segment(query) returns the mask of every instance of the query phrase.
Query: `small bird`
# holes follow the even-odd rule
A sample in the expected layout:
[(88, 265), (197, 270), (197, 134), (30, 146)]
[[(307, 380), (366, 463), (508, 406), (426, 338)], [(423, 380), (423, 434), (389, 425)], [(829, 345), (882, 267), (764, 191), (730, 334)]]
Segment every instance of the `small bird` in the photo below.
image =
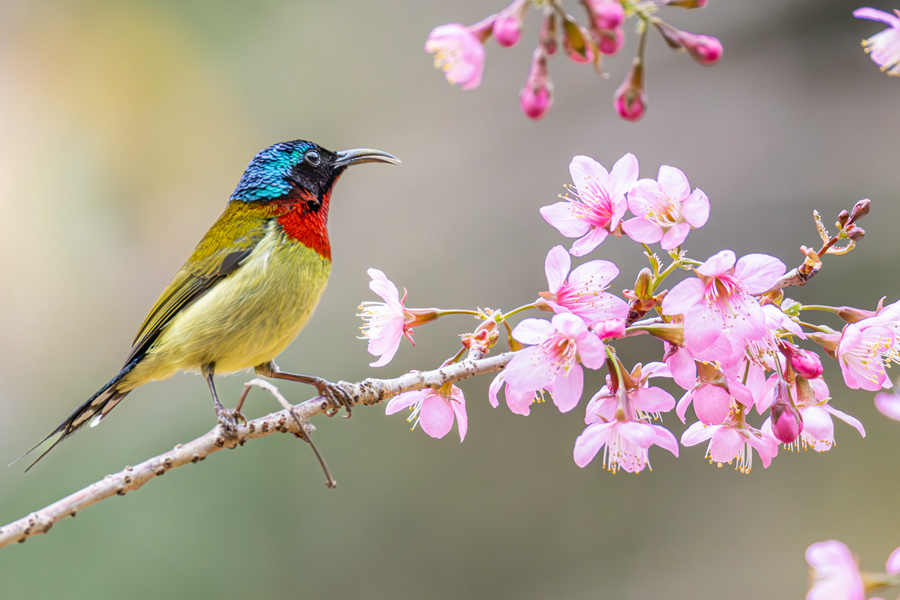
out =
[(59, 437), (28, 469), (87, 422), (96, 425), (132, 390), (150, 381), (169, 378), (179, 370), (199, 372), (207, 381), (220, 424), (233, 428), (242, 415), (223, 406), (216, 395), (213, 374), (224, 374), (253, 368), (258, 375), (314, 385), (320, 394), (350, 410), (350, 402), (339, 387), (320, 378), (283, 372), (272, 360), (286, 348), (310, 319), (326, 286), (332, 264), (327, 224), (330, 197), (334, 184), (348, 166), (369, 162), (400, 163), (394, 156), (377, 150), (359, 149), (333, 152), (307, 141), (297, 140), (272, 145), (255, 155), (230, 198), (227, 207), (156, 302), (142, 324), (120, 372), (78, 408), (33, 450), (58, 433)]

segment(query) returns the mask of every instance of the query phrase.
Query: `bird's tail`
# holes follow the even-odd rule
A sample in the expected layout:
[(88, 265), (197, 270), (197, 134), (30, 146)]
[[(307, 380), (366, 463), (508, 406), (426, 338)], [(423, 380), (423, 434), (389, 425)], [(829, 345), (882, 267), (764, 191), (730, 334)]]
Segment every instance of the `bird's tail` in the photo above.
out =
[(119, 391), (116, 386), (139, 361), (138, 357), (124, 367), (120, 372), (89, 399), (77, 408), (52, 432), (33, 448), (11, 463), (10, 466), (25, 456), (29, 454), (55, 435), (60, 434), (50, 447), (41, 454), (25, 471), (29, 470), (53, 449), (87, 423), (90, 422), (92, 427), (98, 424), (130, 391)]

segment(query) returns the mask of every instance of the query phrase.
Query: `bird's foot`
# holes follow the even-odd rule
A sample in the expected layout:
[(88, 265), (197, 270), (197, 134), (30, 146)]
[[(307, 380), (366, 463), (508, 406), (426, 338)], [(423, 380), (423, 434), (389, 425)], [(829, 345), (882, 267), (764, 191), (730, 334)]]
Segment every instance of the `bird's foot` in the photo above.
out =
[(240, 421), (246, 424), (248, 419), (238, 410), (234, 409), (229, 409), (220, 403), (218, 401), (215, 406), (216, 415), (218, 422), (222, 429), (228, 432), (232, 432), (236, 430)]
[(341, 407), (346, 408), (346, 413), (345, 418), (349, 418), (352, 413), (353, 399), (349, 392), (339, 383), (332, 383), (324, 379), (316, 377), (312, 383), (316, 388), (319, 394), (327, 399), (331, 405), (330, 409), (325, 414), (332, 417), (338, 413)]

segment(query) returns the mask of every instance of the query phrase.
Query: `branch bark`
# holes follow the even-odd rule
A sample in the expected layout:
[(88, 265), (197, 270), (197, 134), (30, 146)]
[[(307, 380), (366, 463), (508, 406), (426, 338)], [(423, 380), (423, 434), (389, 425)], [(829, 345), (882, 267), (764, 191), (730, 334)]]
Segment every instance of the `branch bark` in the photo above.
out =
[[(45, 533), (58, 521), (104, 499), (139, 489), (146, 483), (176, 467), (197, 462), (222, 449), (242, 446), (245, 442), (279, 432), (303, 436), (299, 423), (304, 423), (311, 417), (325, 412), (332, 408), (325, 398), (318, 396), (287, 409), (239, 425), (232, 431), (226, 432), (218, 425), (206, 434), (185, 444), (179, 444), (173, 450), (149, 459), (133, 467), (128, 466), (118, 473), (108, 475), (101, 480), (35, 512), (0, 528), (0, 548), (15, 542), (22, 542), (32, 536)], [(354, 404), (374, 405), (403, 392), (439, 387), (450, 381), (455, 381), (503, 369), (512, 358), (513, 352), (491, 357), (466, 360), (427, 372), (412, 372), (393, 379), (366, 379), (359, 383), (338, 382), (350, 395)]]

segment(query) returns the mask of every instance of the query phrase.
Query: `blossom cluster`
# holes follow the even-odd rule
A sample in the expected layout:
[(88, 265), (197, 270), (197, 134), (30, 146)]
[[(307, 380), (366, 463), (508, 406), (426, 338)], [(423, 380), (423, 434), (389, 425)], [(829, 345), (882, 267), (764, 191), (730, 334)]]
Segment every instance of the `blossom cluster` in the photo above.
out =
[(532, 119), (540, 119), (553, 104), (554, 91), (548, 68), (548, 60), (561, 47), (565, 55), (578, 64), (593, 64), (597, 72), (602, 74), (601, 56), (617, 54), (625, 44), (624, 25), (629, 18), (635, 17), (640, 43), (630, 71), (614, 94), (614, 108), (623, 119), (635, 122), (643, 116), (647, 103), (644, 81), (646, 34), (650, 27), (656, 29), (669, 47), (687, 52), (700, 65), (714, 65), (720, 58), (724, 49), (718, 39), (712, 36), (680, 30), (661, 20), (656, 14), (661, 6), (673, 6), (690, 9), (704, 7), (707, 0), (666, 0), (654, 2), (635, 2), (631, 0), (581, 0), (586, 19), (584, 26), (565, 12), (559, 0), (514, 0), (505, 9), (471, 26), (454, 23), (435, 27), (426, 41), (425, 50), (435, 55), (435, 66), (443, 70), (448, 81), (468, 91), (480, 85), (484, 68), (485, 54), (484, 45), (492, 36), (501, 47), (512, 47), (520, 41), (526, 14), (532, 5), (542, 16), (538, 43), (534, 51), (526, 80), (519, 94), (520, 107), (525, 115)]
[[(414, 327), (448, 314), (471, 314), (482, 321), (476, 332), (463, 336), (463, 347), (448, 363), (460, 360), (466, 350), (484, 355), (500, 340), (499, 325), (505, 326), (512, 357), (490, 386), (488, 399), (496, 408), (502, 391), (511, 412), (529, 416), (532, 404), (548, 395), (560, 412), (574, 411), (584, 396), (586, 370), (606, 369), (606, 384), (592, 395), (585, 408), (585, 429), (574, 443), (573, 460), (583, 468), (603, 450), (603, 466), (610, 471), (639, 472), (649, 465), (649, 450), (653, 444), (679, 455), (679, 439), (658, 421), (671, 410), (686, 425), (690, 409), (695, 418), (680, 436), (681, 447), (708, 442), (706, 456), (714, 464), (730, 463), (749, 473), (755, 452), (767, 468), (782, 446), (827, 451), (834, 446), (834, 418), (844, 421), (865, 436), (861, 422), (833, 406), (818, 352), (800, 346), (816, 344), (830, 357), (838, 360), (847, 387), (875, 391), (892, 387), (884, 367), (900, 357), (900, 302), (872, 310), (800, 304), (784, 297), (783, 288), (809, 280), (821, 267), (824, 254), (846, 254), (865, 233), (856, 223), (870, 211), (868, 199), (839, 214), (837, 235), (831, 236), (816, 216), (822, 244), (820, 251), (802, 247), (804, 262), (790, 273), (780, 259), (761, 253), (739, 257), (727, 248), (702, 261), (689, 259), (682, 247), (691, 231), (707, 224), (711, 202), (678, 168), (662, 165), (655, 179), (639, 179), (638, 158), (627, 153), (609, 169), (587, 156), (576, 156), (569, 165), (573, 183), (560, 202), (540, 208), (541, 216), (564, 236), (576, 239), (568, 251), (562, 245), (549, 249), (544, 265), (547, 287), (534, 302), (508, 312), (406, 308), (395, 286), (379, 271), (370, 269), (371, 287), (385, 302), (361, 305), (370, 352), (382, 357), (372, 365), (385, 365)], [(409, 419), (435, 438), (447, 435), (456, 419), (461, 441), (468, 426), (464, 395), (458, 387), (449, 383), (441, 388), (400, 394), (387, 404), (388, 415), (407, 407), (413, 411)], [(640, 245), (650, 262), (621, 298), (607, 290), (620, 271), (610, 260), (594, 259), (572, 268), (572, 257), (585, 257), (610, 237), (630, 239)], [(619, 359), (614, 346), (639, 333), (661, 340), (659, 353), (648, 362), (627, 368)], [(900, 397), (884, 392), (875, 403), (887, 415), (900, 419)], [(811, 311), (829, 312), (846, 323), (840, 331), (810, 322)], [(512, 327), (509, 318), (530, 308), (554, 313), (551, 319), (525, 318)], [(650, 380), (667, 377), (684, 390), (679, 400)], [(658, 244), (672, 262), (667, 267), (648, 244)], [(686, 270), (692, 274), (672, 285), (668, 278)], [(753, 424), (753, 411), (764, 421)]]
[[(900, 548), (895, 549), (887, 560), (884, 573), (862, 573), (856, 560), (846, 545), (836, 540), (814, 543), (806, 550), (806, 558), (811, 568), (811, 586), (806, 600), (865, 600), (867, 591), (882, 587), (900, 585)], [(874, 597), (870, 600), (881, 600)]]

